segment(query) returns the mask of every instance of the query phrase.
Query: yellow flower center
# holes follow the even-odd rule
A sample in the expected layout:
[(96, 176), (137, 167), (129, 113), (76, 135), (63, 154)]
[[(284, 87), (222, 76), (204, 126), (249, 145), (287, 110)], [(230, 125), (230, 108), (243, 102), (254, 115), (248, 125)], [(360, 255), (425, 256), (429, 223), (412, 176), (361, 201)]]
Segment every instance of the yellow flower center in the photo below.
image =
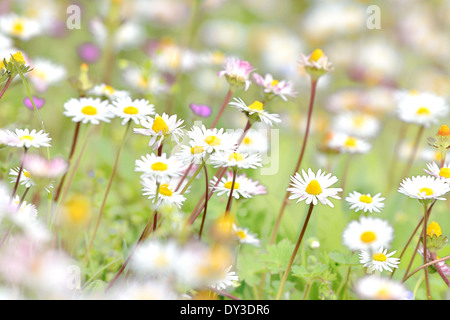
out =
[(371, 196), (367, 195), (361, 195), (359, 199), (360, 202), (368, 203), (368, 204), (372, 203), (373, 200)]
[(347, 147), (356, 147), (357, 141), (357, 139), (353, 137), (348, 137), (350, 138), (347, 138), (344, 144)]
[(245, 145), (250, 145), (253, 141), (251, 138), (247, 137), (245, 137), (243, 142), (244, 142)]
[(279, 81), (274, 79), (271, 83), (272, 88), (273, 87), (279, 84)]
[(154, 121), (152, 126), (152, 130), (155, 132), (161, 132), (164, 134), (166, 134), (169, 130), (169, 129), (166, 123), (161, 116), (157, 116)]
[(389, 288), (385, 287), (383, 287), (378, 290), (375, 295), (376, 299), (381, 300), (391, 300), (391, 296)]
[(355, 116), (355, 118), (353, 120), (354, 125), (359, 128), (362, 128), (364, 124), (366, 121), (365, 117), (361, 115), (357, 115), (359, 116)]
[(427, 107), (423, 106), (421, 107), (416, 111), (417, 115), (430, 115), (431, 113), (429, 109)]
[(173, 192), (169, 189), (169, 185), (167, 184), (161, 184), (160, 188), (159, 189), (159, 193), (166, 196), (170, 196), (169, 197), (173, 195)]
[(84, 115), (87, 115), (92, 116), (97, 114), (97, 109), (95, 107), (91, 106), (86, 106), (82, 108), (81, 111)]
[[(228, 181), (230, 182), (227, 182), (224, 184), (225, 188), (230, 189), (231, 189), (232, 185), (232, 181)], [(234, 185), (233, 189), (235, 190), (239, 189), (240, 184), (237, 182), (235, 182)]]
[(24, 31), (24, 24), (22, 20), (15, 20), (12, 26), (12, 34), (17, 35), (22, 35)]
[(442, 235), (442, 231), (438, 223), (434, 221), (430, 223), (427, 229), (427, 235), (431, 237), (434, 235), (434, 236), (439, 237)]
[(31, 175), (28, 171), (24, 170), (23, 170), (22, 174), (27, 178), (31, 178)]
[(446, 178), (450, 178), (450, 168), (441, 168), (439, 172), (439, 176)]
[(221, 142), (220, 138), (219, 138), (215, 136), (207, 136), (204, 141), (207, 143), (209, 144), (207, 145), (213, 146), (217, 146), (221, 144)]
[(103, 92), (107, 94), (113, 94), (115, 91), (115, 89), (109, 85), (107, 85), (103, 88)]
[(237, 230), (235, 233), (241, 240), (245, 239), (247, 237), (246, 233), (242, 230)]
[(129, 107), (124, 108), (123, 112), (126, 114), (133, 115), (138, 114), (139, 110), (135, 107), (131, 106), (127, 106)]
[(160, 162), (156, 162), (151, 165), (151, 169), (155, 171), (164, 171), (168, 169), (168, 165), (166, 163)]
[(263, 111), (263, 103), (260, 103), (262, 102), (255, 100), (257, 101), (255, 101), (247, 107), (250, 109), (257, 111)]
[(34, 140), (34, 137), (29, 135), (23, 135), (25, 136), (21, 136), (20, 139), (21, 141), (25, 140), (32, 141)]
[(374, 232), (370, 231), (366, 231), (362, 233), (360, 237), (361, 241), (365, 243), (369, 243), (373, 242), (376, 238), (376, 234)]
[(308, 194), (313, 195), (318, 195), (322, 193), (322, 189), (318, 181), (316, 180), (311, 180), (309, 184), (307, 186), (305, 190)]
[(433, 190), (429, 188), (425, 187), (420, 189), (419, 190), (419, 194), (422, 195), (420, 194), (425, 193), (426, 197), (427, 196), (433, 195)]
[(162, 268), (167, 266), (169, 262), (165, 254), (163, 253), (159, 253), (155, 259), (155, 262), (156, 266)]
[(191, 148), (191, 154), (198, 154), (204, 152), (204, 150), (202, 146), (195, 146)]
[(234, 159), (236, 161), (241, 161), (245, 158), (244, 157), (242, 154), (238, 153), (231, 153), (228, 159), (230, 161), (232, 161)]
[(387, 260), (386, 254), (385, 256), (383, 253), (374, 253), (372, 256), (373, 260), (381, 262), (383, 262)]
[(320, 49), (315, 49), (312, 53), (310, 57), (310, 60), (317, 62), (324, 54), (322, 50)]

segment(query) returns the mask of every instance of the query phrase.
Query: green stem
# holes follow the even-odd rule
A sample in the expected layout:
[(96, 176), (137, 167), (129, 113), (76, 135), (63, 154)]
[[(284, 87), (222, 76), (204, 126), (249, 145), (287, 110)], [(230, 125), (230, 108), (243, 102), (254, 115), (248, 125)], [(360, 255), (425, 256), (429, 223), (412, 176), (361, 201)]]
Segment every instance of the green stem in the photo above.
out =
[(286, 282), (288, 277), (293, 263), (301, 244), (304, 235), (313, 209), (314, 207), (313, 203), (311, 203), (304, 223), (302, 229), (291, 257), (285, 272), (284, 273), (276, 298), (276, 301), (280, 299), (283, 292), (284, 286)]
[(24, 160), (28, 151), (28, 148), (25, 147), (24, 149), (23, 158), (22, 158), (20, 167), (16, 181), (14, 187), (13, 191), (10, 198), (10, 203), (12, 202), (17, 191), (19, 183), (23, 170)]
[[(311, 86), (310, 101), (308, 111), (307, 122), (303, 142), (300, 154), (296, 166), (294, 170), (294, 176), (298, 171), (302, 162), (306, 148), (306, 146), (308, 139), (310, 128), (313, 109), (317, 84), (318, 79), (311, 78)], [(270, 244), (273, 244), (275, 242), (278, 231), (284, 211), (289, 201), (289, 191), (286, 191), (285, 197), (284, 197), (281, 208), (278, 214), (274, 227), (270, 241)]]
[[(202, 219), (201, 226), (199, 232), (199, 239), (201, 239), (202, 235), (202, 233), (206, 217), (207, 209), (207, 201), (208, 200), (206, 200), (204, 208), (204, 211)], [(208, 199), (209, 186), (209, 182), (207, 168), (208, 167), (204, 166), (206, 190), (205, 188), (206, 198), (206, 199)]]
[(202, 169), (204, 165), (205, 167), (205, 162), (202, 162), (202, 164), (198, 166), (198, 167), (193, 175), (189, 180), (180, 193), (180, 194), (184, 194), (186, 192), (190, 185), (197, 176)]
[(225, 213), (225, 215), (229, 215), (230, 213), (233, 196), (234, 186), (235, 188), (235, 182), (237, 174), (237, 168), (233, 168), (233, 173), (232, 182), (230, 190), (230, 194), (228, 199), (226, 208)]
[(401, 176), (402, 179), (407, 177), (408, 176), (412, 166), (416, 157), (417, 152), (419, 147), (422, 135), (424, 131), (424, 126), (420, 126), (418, 130), (416, 138), (414, 144), (413, 149), (410, 156), (409, 160), (404, 170), (402, 177)]
[[(427, 228), (428, 222), (427, 224), (428, 210), (428, 205), (424, 203), (424, 218), (423, 239), (423, 254), (424, 264), (427, 264), (428, 257), (427, 256)], [(425, 279), (427, 292), (427, 296), (428, 300), (431, 300), (430, 286), (429, 282), (429, 278), (428, 267), (426, 267), (425, 269), (424, 267), (425, 275)]]
[(233, 92), (232, 88), (230, 87), (228, 91), (220, 109), (218, 113), (211, 126), (211, 129), (215, 128), (216, 125), (223, 113), (232, 96)]
[(88, 249), (86, 253), (84, 264), (86, 266), (89, 258), (89, 254), (91, 250), (99, 227), (100, 221), (102, 217), (106, 202), (111, 188), (114, 177), (116, 173), (121, 152), (124, 146), (126, 139), (131, 124), (130, 120), (127, 125), (120, 145), (118, 150), (113, 168), (109, 181), (103, 200), (101, 206), (97, 221), (95, 227), (94, 232), (91, 238)]
[[(75, 131), (74, 135), (70, 152), (68, 158), (68, 162), (69, 166), (70, 166), (76, 146), (78, 139), (80, 129), (81, 125), (81, 122), (78, 122), (75, 127)], [(61, 193), (62, 188), (67, 175), (67, 171), (61, 179), (55, 195), (54, 197), (54, 201), (57, 202)]]
[(13, 77), (9, 76), (6, 83), (5, 84), (1, 92), (0, 93), (0, 99), (2, 98), (12, 81), (13, 79)]

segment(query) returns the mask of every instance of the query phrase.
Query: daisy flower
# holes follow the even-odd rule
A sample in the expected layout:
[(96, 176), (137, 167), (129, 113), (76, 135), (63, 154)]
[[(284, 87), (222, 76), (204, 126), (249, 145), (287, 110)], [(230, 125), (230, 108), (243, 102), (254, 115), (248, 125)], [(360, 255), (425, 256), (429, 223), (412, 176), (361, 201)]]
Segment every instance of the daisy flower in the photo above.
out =
[(153, 146), (153, 150), (159, 148), (163, 142), (165, 140), (169, 137), (172, 137), (177, 144), (179, 144), (180, 139), (183, 134), (182, 127), (184, 120), (178, 119), (177, 121), (177, 115), (170, 116), (165, 113), (161, 115), (157, 113), (154, 118), (147, 117), (139, 122), (144, 128), (135, 128), (134, 131), (135, 133), (151, 137), (149, 144), (149, 146)]
[(406, 300), (410, 299), (411, 292), (407, 290), (403, 283), (396, 281), (386, 277), (382, 277), (375, 275), (369, 275), (371, 276), (366, 276), (357, 280), (355, 286), (355, 290), (357, 294), (361, 299), (376, 300)]
[[(22, 204), (19, 196), (15, 196), (12, 202), (12, 206), (14, 207), (14, 214), (11, 215), (11, 220), (12, 218), (15, 222), (15, 223), (19, 225), (23, 225), (27, 223), (31, 223), (37, 221), (38, 211), (36, 207), (36, 206), (30, 203), (27, 203), (27, 201), (22, 201)], [(20, 203), (20, 208), (19, 206)]]
[[(237, 199), (241, 197), (246, 198), (252, 198), (254, 195), (265, 194), (266, 190), (264, 186), (259, 185), (257, 181), (255, 181), (247, 177), (245, 173), (240, 175), (237, 175), (235, 181), (233, 189), (233, 197)], [(218, 177), (213, 177), (210, 183), (212, 191), (217, 193), (218, 196), (227, 195), (227, 198), (230, 194), (233, 181), (233, 172), (228, 171), (225, 177), (222, 177), (218, 183)]]
[(186, 199), (179, 191), (175, 191), (178, 185), (178, 181), (171, 181), (167, 183), (157, 183), (157, 179), (156, 181), (155, 178), (151, 178), (143, 177), (141, 183), (143, 187), (143, 195), (148, 197), (148, 199), (155, 199), (157, 196), (156, 203), (156, 207), (165, 206), (176, 206), (181, 209), (183, 203)]
[(30, 131), (27, 129), (15, 129), (15, 131), (6, 131), (10, 138), (8, 145), (10, 146), (29, 149), (31, 147), (37, 148), (44, 147), (51, 147), (50, 141), (53, 140), (49, 136), (49, 134), (44, 132), (43, 130), (37, 131), (34, 129)]
[(233, 266), (229, 266), (223, 273), (223, 278), (216, 279), (210, 283), (210, 287), (220, 290), (224, 290), (228, 288), (229, 287), (237, 287), (238, 285), (239, 278), (236, 273), (235, 271), (230, 271), (232, 267)]
[(249, 62), (242, 60), (240, 60), (234, 57), (228, 57), (225, 61), (225, 69), (217, 73), (219, 77), (225, 76), (230, 85), (243, 86), (245, 87), (246, 92), (251, 84), (251, 80), (249, 80), (249, 76), (251, 72), (255, 70)]
[(340, 113), (334, 118), (333, 123), (333, 130), (364, 139), (369, 139), (374, 137), (378, 134), (380, 130), (381, 124), (378, 118), (374, 116), (365, 113), (357, 112), (346, 112), (344, 113)]
[(382, 247), (377, 250), (361, 250), (359, 255), (360, 259), (360, 263), (364, 265), (363, 266), (368, 268), (367, 272), (371, 273), (374, 271), (382, 272), (384, 270), (391, 272), (393, 272), (393, 268), (398, 268), (399, 262), (400, 264), (400, 259), (391, 257), (396, 251), (388, 253), (387, 250)]
[(371, 145), (363, 139), (340, 132), (334, 132), (330, 138), (327, 143), (329, 148), (336, 150), (341, 153), (360, 154), (364, 154), (370, 151)]
[(443, 197), (450, 191), (450, 187), (448, 183), (446, 183), (445, 179), (437, 178), (430, 176), (417, 176), (410, 178), (406, 178), (401, 182), (400, 187), (397, 191), (411, 198), (419, 199), (419, 201), (435, 200), (447, 200)]
[(305, 68), (308, 73), (314, 77), (318, 77), (328, 72), (333, 71), (334, 67), (332, 65), (328, 60), (328, 58), (321, 49), (315, 49), (311, 54), (307, 55), (302, 54), (300, 64)]
[(194, 164), (199, 165), (203, 163), (208, 155), (203, 145), (199, 145), (194, 142), (196, 141), (190, 141), (189, 146), (183, 145), (181, 146), (181, 150), (175, 155), (179, 161), (185, 164)]
[(47, 90), (49, 86), (61, 83), (67, 76), (67, 71), (65, 67), (59, 64), (53, 62), (47, 59), (37, 58), (31, 63), (32, 69), (27, 75), (31, 82), (38, 92), (43, 92)]
[(331, 173), (327, 174), (320, 169), (318, 171), (316, 175), (310, 168), (307, 173), (302, 169), (302, 176), (298, 173), (291, 177), (291, 187), (286, 190), (292, 193), (289, 197), (290, 200), (297, 199), (297, 203), (304, 200), (306, 204), (310, 204), (317, 205), (319, 202), (325, 205), (329, 205), (330, 207), (334, 207), (333, 203), (327, 198), (342, 199), (337, 194), (343, 190), (340, 188), (331, 188), (329, 187), (339, 180), (334, 176), (331, 176)]
[(164, 153), (160, 156), (153, 154), (148, 154), (135, 161), (135, 172), (142, 172), (142, 177), (151, 177), (155, 179), (160, 182), (164, 182), (181, 175), (184, 169), (180, 164), (179, 160), (174, 156), (169, 157)]
[(129, 96), (129, 92), (127, 91), (122, 90), (118, 90), (109, 85), (103, 83), (95, 86), (91, 89), (87, 91), (87, 94), (102, 98), (106, 98), (110, 100), (112, 100), (124, 98)]
[(250, 232), (249, 232), (248, 228), (243, 228), (237, 227), (234, 223), (233, 227), (233, 231), (235, 235), (239, 242), (239, 243), (244, 244), (242, 243), (248, 244), (259, 247), (261, 243), (260, 239), (254, 234)]
[(21, 16), (14, 13), (2, 15), (0, 17), (0, 30), (5, 34), (11, 37), (26, 41), (42, 33), (42, 27), (40, 23), (36, 20)]
[[(239, 146), (238, 151), (242, 153), (252, 154), (257, 153), (263, 154), (267, 154), (269, 148), (268, 139), (265, 131), (261, 130), (249, 129), (246, 134)], [(241, 138), (243, 131), (241, 130), (236, 130), (234, 136), (234, 137), (237, 142)]]
[(219, 129), (215, 128), (211, 129), (207, 129), (203, 124), (202, 127), (194, 126), (187, 134), (195, 144), (195, 145), (202, 146), (207, 153), (211, 153), (219, 151), (228, 152), (232, 151), (236, 146), (232, 135), (225, 132), (223, 128)]
[(408, 123), (412, 123), (426, 127), (429, 127), (437, 122), (448, 114), (448, 106), (446, 103), (444, 98), (431, 93), (424, 92), (422, 93), (417, 93), (404, 96), (398, 101), (397, 110), (398, 115), (401, 120)]
[(122, 119), (122, 125), (124, 125), (130, 121), (130, 120), (139, 125), (139, 121), (145, 119), (146, 116), (154, 115), (154, 105), (149, 103), (146, 99), (132, 100), (130, 97), (126, 96), (113, 101), (111, 107), (111, 112)]
[(373, 211), (378, 212), (384, 207), (383, 201), (386, 199), (381, 197), (381, 192), (373, 196), (373, 197), (369, 194), (362, 194), (356, 191), (352, 192), (345, 200), (350, 204), (350, 209), (356, 212), (362, 210), (365, 212), (369, 211), (371, 214)]
[(73, 98), (68, 101), (64, 104), (64, 115), (72, 118), (72, 121), (77, 122), (82, 122), (83, 124), (90, 123), (96, 125), (98, 125), (101, 121), (106, 122), (110, 122), (110, 119), (114, 117), (114, 115), (111, 111), (108, 101), (103, 101), (99, 98), (83, 98), (85, 97), (77, 99)]
[(234, 107), (240, 111), (245, 113), (248, 117), (250, 119), (263, 122), (271, 127), (274, 123), (280, 123), (281, 120), (278, 114), (271, 114), (264, 110), (264, 104), (261, 102), (256, 100), (252, 104), (248, 105), (240, 98), (234, 98), (234, 101), (230, 102), (230, 106)]
[(244, 169), (250, 169), (248, 168), (254, 169), (262, 166), (261, 154), (254, 154), (250, 155), (242, 153), (236, 152), (216, 152), (210, 157), (210, 161), (213, 166), (217, 168), (218, 167), (232, 167)]
[(177, 262), (177, 258), (179, 254), (179, 249), (176, 243), (171, 240), (162, 242), (158, 240), (152, 240), (138, 246), (132, 257), (130, 265), (131, 268), (142, 274), (159, 275), (164, 275), (166, 276), (172, 273)]
[(54, 179), (59, 177), (66, 173), (68, 169), (68, 162), (64, 159), (59, 157), (53, 158), (49, 160), (46, 158), (36, 154), (28, 154), (24, 157), (23, 164), (24, 168), (26, 168), (33, 179), (43, 178), (46, 179)]
[(445, 163), (441, 169), (435, 162), (431, 162), (426, 164), (428, 169), (424, 169), (425, 172), (437, 178), (442, 179), (447, 182), (450, 182), (450, 162)]
[(264, 88), (264, 92), (270, 97), (274, 96), (278, 96), (285, 101), (287, 101), (287, 97), (293, 97), (297, 94), (294, 90), (291, 82), (283, 80), (281, 81), (274, 79), (271, 74), (266, 74), (264, 77), (254, 72), (253, 77), (256, 84)]
[[(20, 185), (22, 185), (26, 188), (30, 188), (37, 185), (35, 181), (32, 179), (32, 175), (31, 174), (28, 170), (24, 169), (23, 168), (19, 181)], [(15, 183), (20, 170), (19, 166), (18, 168), (14, 168), (10, 169), (10, 173), (9, 174), (11, 178), (11, 183)], [(50, 188), (53, 188), (53, 185), (51, 183), (45, 187), (46, 192), (49, 193), (51, 192)]]
[(377, 218), (362, 216), (359, 221), (355, 220), (349, 223), (342, 234), (343, 243), (352, 251), (361, 250), (377, 249), (381, 247), (389, 247), (390, 243), (394, 237), (394, 229), (387, 221)]

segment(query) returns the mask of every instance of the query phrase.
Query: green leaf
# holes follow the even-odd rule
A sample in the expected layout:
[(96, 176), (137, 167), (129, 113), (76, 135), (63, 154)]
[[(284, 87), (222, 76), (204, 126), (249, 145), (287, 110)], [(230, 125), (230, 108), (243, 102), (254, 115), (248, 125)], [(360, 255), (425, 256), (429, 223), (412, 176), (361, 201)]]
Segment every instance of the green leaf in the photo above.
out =
[(329, 258), (334, 261), (344, 265), (358, 265), (359, 263), (358, 258), (356, 255), (349, 253), (345, 253), (334, 251), (329, 253)]
[(317, 265), (306, 267), (302, 265), (303, 266), (293, 266), (292, 268), (292, 272), (293, 276), (304, 278), (312, 278), (320, 276), (323, 273), (328, 269), (328, 266), (324, 264), (317, 264)]
[(240, 255), (237, 261), (237, 268), (239, 275), (240, 280), (251, 286), (254, 286), (259, 284), (261, 280), (261, 275), (264, 270), (264, 264), (257, 259), (255, 255), (248, 253), (244, 255)]
[(289, 240), (285, 239), (274, 245), (267, 246), (267, 253), (261, 255), (260, 258), (261, 261), (264, 262), (269, 272), (275, 273), (284, 272), (288, 264), (294, 249), (294, 246)]

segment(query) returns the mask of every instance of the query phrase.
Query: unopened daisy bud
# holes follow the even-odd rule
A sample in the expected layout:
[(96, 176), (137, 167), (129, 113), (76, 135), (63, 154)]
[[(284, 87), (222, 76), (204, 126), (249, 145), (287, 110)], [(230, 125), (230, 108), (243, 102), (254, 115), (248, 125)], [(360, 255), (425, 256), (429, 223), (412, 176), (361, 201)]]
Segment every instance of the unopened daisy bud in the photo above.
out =
[(446, 152), (450, 147), (450, 128), (446, 125), (442, 125), (439, 129), (435, 137), (429, 137), (428, 140), (428, 144), (433, 147), (437, 149), (442, 153)]
[(0, 69), (2, 69), (4, 73), (12, 77), (13, 77), (18, 74), (17, 73), (17, 69), (19, 69), (21, 73), (25, 74), (31, 70), (30, 66), (27, 65), (24, 57), (22, 53), (23, 52), (18, 51), (9, 56), (4, 58), (0, 65)]
[(427, 232), (427, 249), (432, 252), (436, 252), (445, 247), (447, 243), (448, 239), (447, 237), (442, 235), (442, 231), (440, 226), (437, 222), (433, 221), (428, 225)]
[(321, 49), (316, 49), (307, 56), (302, 55), (300, 63), (311, 76), (313, 79), (317, 79), (324, 74), (331, 71), (334, 69), (331, 63), (328, 62), (328, 58)]
[(307, 240), (309, 241), (307, 242), (308, 246), (311, 250), (315, 250), (319, 248), (320, 247), (320, 243), (318, 239), (314, 237), (311, 238)]
[(450, 137), (450, 128), (446, 125), (442, 125), (438, 131), (437, 134), (437, 136), (448, 137)]
[(225, 214), (221, 216), (217, 219), (214, 222), (211, 230), (211, 234), (217, 241), (226, 242), (230, 242), (234, 239), (235, 235), (233, 228), (235, 224), (235, 217), (230, 213), (225, 213)]
[(218, 75), (220, 77), (225, 76), (228, 82), (231, 86), (242, 87), (247, 91), (252, 81), (249, 78), (251, 72), (255, 70), (249, 62), (232, 57), (226, 59), (225, 64), (225, 69), (219, 72)]

